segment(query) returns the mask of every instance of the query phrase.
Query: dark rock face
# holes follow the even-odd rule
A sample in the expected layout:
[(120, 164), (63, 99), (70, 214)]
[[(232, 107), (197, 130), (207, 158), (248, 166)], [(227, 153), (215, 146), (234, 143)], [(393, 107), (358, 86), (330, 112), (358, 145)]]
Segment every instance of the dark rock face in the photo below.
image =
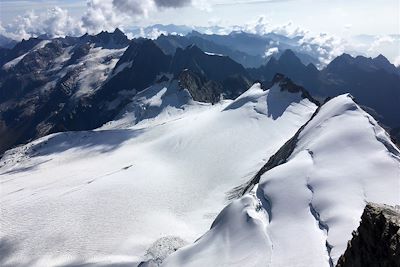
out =
[(4, 48), (1, 49), (0, 58), (0, 66), (1, 66), (5, 63), (26, 53), (31, 49), (42, 41), (41, 39), (37, 38), (31, 38), (27, 40), (23, 40), (15, 45), (12, 49)]
[(369, 203), (366, 207), (362, 216), (360, 225), (357, 231), (353, 232), (353, 237), (351, 241), (349, 241), (347, 249), (344, 254), (340, 257), (338, 262), (337, 267), (400, 267), (400, 210), (390, 206)]
[[(0, 51), (0, 154), (11, 147), (51, 133), (70, 130), (82, 130), (91, 129), (99, 126), (113, 115), (114, 111), (110, 110), (105, 117), (101, 117), (102, 113), (97, 112), (104, 106), (104, 98), (91, 96), (77, 97), (72, 96), (84, 86), (97, 92), (98, 87), (102, 86), (104, 82), (94, 80), (88, 85), (82, 85), (78, 76), (90, 65), (86, 65), (87, 59), (83, 58), (88, 55), (92, 49), (108, 48), (111, 52), (127, 46), (130, 42), (124, 34), (117, 29), (114, 33), (104, 32), (96, 36), (85, 35), (81, 37), (70, 37), (50, 39), (45, 36), (24, 40), (11, 49)], [(107, 64), (121, 55), (114, 52), (103, 58), (101, 64)], [(7, 62), (16, 59), (23, 56), (20, 60), (16, 60), (14, 64), (3, 66)], [(44, 41), (43, 37), (48, 39), (39, 47), (39, 43)], [(93, 75), (98, 75), (98, 71), (94, 68)], [(105, 75), (109, 70), (104, 70)]]
[(359, 56), (355, 58), (345, 54), (330, 62), (326, 69), (322, 70), (320, 76), (320, 87), (319, 91), (323, 92), (329, 96), (334, 96), (345, 93), (351, 93), (360, 104), (368, 107), (376, 111), (383, 118), (379, 121), (392, 128), (400, 127), (400, 116), (396, 115), (400, 113), (400, 80), (400, 76), (386, 71), (385, 69), (379, 68), (375, 65), (374, 59), (367, 58)]
[(224, 56), (216, 56), (208, 55), (195, 45), (192, 45), (183, 50), (178, 48), (177, 50), (171, 64), (171, 72), (177, 77), (183, 69), (189, 69), (193, 71), (209, 78), (216, 81), (221, 81), (227, 77), (233, 75), (239, 74), (243, 75), (247, 75), (247, 73), (243, 66), (228, 57)]
[(219, 101), (221, 97), (232, 99), (237, 97), (249, 88), (252, 83), (247, 72), (240, 64), (225, 56), (209, 55), (205, 53), (195, 45), (191, 45), (185, 49), (178, 48), (175, 55), (172, 60), (170, 70), (171, 73), (180, 80), (181, 88), (188, 89), (194, 100), (202, 102), (215, 103)]
[(309, 92), (303, 87), (296, 84), (290, 79), (284, 75), (280, 73), (277, 73), (272, 80), (272, 81), (269, 87), (273, 85), (278, 83), (281, 88), (281, 90), (285, 90), (291, 93), (301, 93), (302, 97), (307, 99), (318, 106), (322, 105), (321, 104), (320, 102), (313, 98)]
[(300, 85), (314, 90), (317, 86), (319, 73), (318, 69), (312, 64), (304, 65), (296, 55), (290, 50), (285, 50), (279, 58), (272, 57), (267, 64), (257, 69), (248, 69), (254, 78), (262, 80), (270, 81), (274, 77), (276, 73), (281, 73), (285, 75)]
[(203, 77), (189, 70), (184, 70), (179, 77), (180, 87), (188, 90), (194, 101), (213, 103), (217, 103), (220, 99), (220, 94), (222, 93), (223, 89), (219, 84), (213, 81), (208, 81)]
[(101, 94), (112, 94), (125, 89), (133, 89), (140, 91), (149, 86), (156, 81), (157, 75), (168, 72), (169, 65), (171, 60), (170, 56), (164, 54), (160, 48), (156, 46), (152, 40), (142, 39), (134, 40), (122, 56), (116, 65), (113, 71), (113, 77), (107, 82), (102, 90)]
[(130, 42), (126, 35), (120, 30), (117, 28), (114, 32), (110, 33), (112, 32), (103, 31), (96, 35), (90, 35), (86, 34), (79, 38), (80, 39), (79, 41), (83, 43), (87, 43), (88, 42), (96, 44), (96, 46), (100, 46), (106, 48), (111, 48), (115, 49), (118, 48), (122, 48), (128, 46)]
[(78, 63), (79, 59), (80, 59), (88, 54), (90, 50), (90, 45), (89, 43), (85, 43), (83, 44), (78, 44), (75, 48), (74, 46), (73, 52), (70, 58), (65, 64), (66, 66)]

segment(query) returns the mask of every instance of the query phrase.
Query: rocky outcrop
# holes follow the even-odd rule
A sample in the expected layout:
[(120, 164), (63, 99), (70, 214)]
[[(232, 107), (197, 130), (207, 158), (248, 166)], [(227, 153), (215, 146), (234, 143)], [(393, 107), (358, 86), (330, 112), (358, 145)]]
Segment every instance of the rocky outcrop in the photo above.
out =
[(81, 43), (93, 43), (97, 46), (110, 49), (123, 48), (129, 45), (130, 41), (127, 37), (120, 29), (116, 28), (114, 32), (111, 32), (103, 31), (96, 35), (90, 35), (86, 34), (82, 36), (79, 38)]
[(180, 238), (175, 236), (167, 236), (159, 239), (155, 241), (152, 245), (147, 251), (145, 257), (149, 258), (149, 259), (140, 263), (137, 267), (155, 267), (160, 266), (167, 257), (173, 253), (187, 244), (187, 242)]
[(362, 216), (360, 225), (357, 230), (358, 231), (353, 232), (353, 237), (351, 241), (349, 241), (347, 249), (338, 262), (337, 267), (363, 267), (367, 266), (372, 267), (400, 267), (400, 209), (385, 205), (381, 205), (369, 203), (366, 207)]
[(246, 71), (242, 66), (226, 56), (212, 55), (205, 53), (196, 46), (192, 45), (183, 50), (179, 48), (173, 58), (171, 63), (170, 72), (179, 79), (181, 87), (188, 90), (195, 101), (211, 103), (217, 103), (221, 98), (230, 99), (234, 99), (240, 95), (250, 87), (252, 83)]
[(194, 44), (183, 49), (178, 48), (172, 60), (171, 65), (170, 72), (174, 74), (175, 77), (179, 76), (182, 70), (187, 69), (206, 77), (211, 80), (221, 82), (230, 76), (239, 75), (248, 76), (247, 72), (244, 67), (230, 58), (226, 56), (211, 55), (204, 52)]
[(180, 88), (187, 89), (192, 97), (195, 101), (211, 103), (216, 103), (220, 100), (220, 96), (223, 90), (221, 86), (217, 82), (213, 81), (208, 81), (203, 77), (191, 71), (186, 69), (180, 74), (179, 79)]

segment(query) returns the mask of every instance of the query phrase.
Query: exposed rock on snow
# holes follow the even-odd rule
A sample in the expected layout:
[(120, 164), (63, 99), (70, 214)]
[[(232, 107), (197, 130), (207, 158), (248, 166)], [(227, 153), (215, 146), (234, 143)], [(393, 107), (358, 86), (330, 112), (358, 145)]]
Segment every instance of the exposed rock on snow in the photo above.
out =
[(216, 103), (220, 101), (220, 96), (224, 90), (221, 85), (213, 81), (208, 81), (204, 78), (196, 74), (189, 70), (184, 70), (179, 76), (180, 86), (188, 90), (195, 101), (210, 103)]
[(361, 218), (361, 222), (356, 232), (353, 232), (353, 238), (349, 242), (346, 252), (341, 256), (336, 267), (358, 267), (371, 266), (394, 267), (400, 266), (400, 210), (390, 206), (368, 203)]
[(138, 267), (144, 267), (157, 266), (161, 265), (164, 260), (171, 254), (187, 244), (187, 242), (178, 237), (171, 236), (167, 236), (159, 239), (153, 243), (151, 247), (147, 250), (146, 257), (150, 258), (150, 259), (139, 264)]

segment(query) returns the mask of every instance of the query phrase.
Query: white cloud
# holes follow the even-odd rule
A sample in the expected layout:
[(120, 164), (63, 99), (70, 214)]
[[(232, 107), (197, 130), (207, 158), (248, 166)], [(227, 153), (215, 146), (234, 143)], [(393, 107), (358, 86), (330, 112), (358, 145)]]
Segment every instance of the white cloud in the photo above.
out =
[(336, 57), (344, 53), (345, 51), (345, 46), (346, 42), (343, 39), (332, 36), (325, 33), (315, 34), (308, 32), (299, 40), (300, 49), (311, 54), (319, 60), (322, 66), (327, 64), (331, 61)]
[(4, 30), (5, 34), (12, 38), (17, 39), (27, 38), (43, 34), (47, 34), (51, 36), (56, 37), (67, 35), (76, 35), (82, 33), (81, 24), (69, 16), (68, 11), (59, 7), (55, 7), (40, 13), (36, 13), (32, 11), (27, 13), (24, 15), (16, 17), (12, 24), (5, 25)]
[(206, 0), (192, 0), (192, 5), (198, 9), (210, 12), (212, 11), (212, 3), (211, 5), (210, 1)]
[(153, 40), (158, 38), (159, 36), (163, 34), (165, 35), (169, 34), (165, 31), (160, 30), (157, 28), (152, 28), (151, 31), (147, 32), (146, 33), (144, 28), (140, 28), (140, 34), (136, 36), (134, 36), (135, 38), (142, 37), (146, 38), (153, 39)]
[[(265, 16), (260, 16), (259, 18), (246, 24), (243, 26), (233, 26), (231, 28), (237, 31), (242, 31), (262, 35), (273, 33), (291, 38), (296, 37), (302, 37), (294, 46), (296, 51), (304, 52), (318, 59), (320, 63), (317, 67), (323, 67), (331, 61), (337, 56), (345, 52), (346, 41), (342, 39), (323, 33), (315, 34), (304, 28), (296, 26), (290, 21), (281, 25), (272, 25), (269, 19)], [(265, 56), (275, 50), (268, 51), (272, 48), (279, 47), (279, 43), (275, 44), (269, 44), (266, 49)]]
[(275, 27), (271, 29), (271, 32), (289, 37), (303, 36), (307, 34), (308, 32), (308, 31), (299, 27), (295, 27), (291, 21), (288, 22), (288, 23), (281, 25), (275, 26)]
[(270, 32), (270, 20), (265, 16), (260, 16), (258, 19), (247, 23), (242, 27), (238, 26), (239, 30), (250, 33), (256, 34), (263, 35), (269, 32)]
[(386, 35), (384, 36), (377, 36), (372, 44), (368, 49), (369, 52), (373, 52), (378, 50), (382, 45), (388, 44), (392, 44), (395, 40), (393, 37)]
[[(180, 8), (192, 4), (192, 0), (87, 0), (87, 6), (84, 15), (79, 19), (72, 18), (68, 13), (68, 11), (59, 7), (55, 7), (42, 12), (37, 13), (32, 11), (19, 16), (15, 20), (9, 24), (4, 26), (4, 30), (0, 29), (1, 31), (15, 39), (28, 38), (32, 36), (37, 36), (45, 33), (53, 36), (78, 35), (86, 32), (93, 33), (97, 33), (103, 30), (111, 31), (117, 27), (121, 28), (131, 25), (142, 18), (148, 17), (149, 13), (168, 8)], [(205, 0), (193, 0), (193, 4), (200, 6), (205, 4)]]
[(265, 57), (267, 58), (275, 54), (279, 53), (279, 48), (277, 47), (272, 47), (268, 49), (267, 50), (265, 53)]
[(96, 33), (102, 30), (111, 30), (122, 26), (126, 20), (130, 20), (125, 13), (120, 12), (116, 12), (114, 5), (112, 0), (91, 0), (87, 2), (87, 9), (81, 20), (82, 20), (82, 26), (87, 32), (92, 33)]

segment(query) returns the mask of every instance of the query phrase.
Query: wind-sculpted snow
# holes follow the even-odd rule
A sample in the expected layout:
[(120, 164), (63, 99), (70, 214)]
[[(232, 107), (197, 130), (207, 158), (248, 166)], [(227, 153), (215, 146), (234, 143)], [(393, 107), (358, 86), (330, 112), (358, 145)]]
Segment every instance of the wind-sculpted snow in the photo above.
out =
[(235, 200), (222, 211), (218, 216), (211, 227), (211, 229), (194, 244), (182, 249), (176, 254), (169, 257), (165, 262), (163, 266), (269, 266), (271, 262), (272, 247), (271, 240), (269, 239), (266, 227), (268, 220), (268, 215), (264, 210), (260, 208), (261, 204), (254, 196), (248, 195), (238, 200)]
[[(257, 83), (244, 94), (250, 100), (226, 100), (214, 105), (196, 102), (190, 99), (188, 92), (177, 87), (175, 82), (150, 87), (135, 97), (125, 111), (114, 121), (94, 131), (61, 133), (48, 136), (5, 153), (0, 164), (1, 195), (0, 200), (1, 248), (4, 253), (0, 259), (1, 266), (83, 266), (93, 264), (103, 266), (108, 264), (133, 265), (149, 261), (154, 253), (153, 247), (159, 240), (164, 246), (158, 259), (164, 259), (167, 254), (185, 242), (192, 243), (207, 231), (217, 215), (226, 204), (225, 193), (234, 186), (250, 179), (265, 163), (311, 116), (317, 107), (298, 93), (282, 92), (277, 85), (264, 92)], [(264, 265), (269, 262), (270, 244), (265, 226), (270, 218), (255, 196), (251, 196), (234, 202), (214, 223), (212, 233), (207, 234), (194, 245), (202, 244), (202, 255), (213, 254), (221, 264), (233, 256), (232, 261), (249, 262), (254, 265)], [(262, 255), (250, 250), (244, 254), (240, 254), (246, 247), (255, 245), (264, 251)], [(226, 256), (221, 256), (215, 249), (226, 244)], [(270, 105), (279, 105), (278, 116), (270, 109)], [(209, 247), (205, 244), (219, 242)], [(181, 250), (190, 252), (192, 248)]]
[[(269, 221), (263, 221), (265, 236), (260, 230), (258, 236), (254, 235), (255, 228), (249, 229), (244, 223), (234, 231), (229, 232), (230, 225), (222, 226), (219, 232), (226, 233), (224, 240), (235, 240), (239, 234), (245, 238), (235, 244), (241, 247), (242, 255), (235, 254), (235, 258), (239, 258), (249, 252), (264, 255), (270, 260), (269, 264), (248, 262), (245, 266), (313, 266), (318, 267), (333, 266), (346, 248), (347, 242), (351, 237), (351, 232), (357, 228), (363, 209), (368, 201), (396, 205), (400, 204), (400, 162), (397, 149), (383, 130), (374, 119), (358, 107), (348, 95), (342, 95), (331, 100), (322, 106), (312, 119), (295, 135), (296, 142), (290, 148), (291, 153), (261, 175), (258, 185), (254, 190), (262, 206), (260, 209), (268, 213)], [(203, 266), (203, 259), (211, 258), (218, 262), (217, 266), (244, 266), (241, 262), (231, 262), (219, 255), (229, 255), (229, 250), (222, 246), (218, 246), (218, 242), (208, 237), (216, 234), (213, 228), (194, 244), (171, 255), (167, 260), (165, 266)], [(267, 247), (252, 246), (252, 239), (258, 242), (262, 236)], [(236, 210), (237, 216), (246, 212), (246, 208)], [(219, 220), (224, 220), (224, 211), (219, 216)], [(233, 203), (250, 197), (246, 195)], [(204, 247), (211, 248), (205, 252)]]

